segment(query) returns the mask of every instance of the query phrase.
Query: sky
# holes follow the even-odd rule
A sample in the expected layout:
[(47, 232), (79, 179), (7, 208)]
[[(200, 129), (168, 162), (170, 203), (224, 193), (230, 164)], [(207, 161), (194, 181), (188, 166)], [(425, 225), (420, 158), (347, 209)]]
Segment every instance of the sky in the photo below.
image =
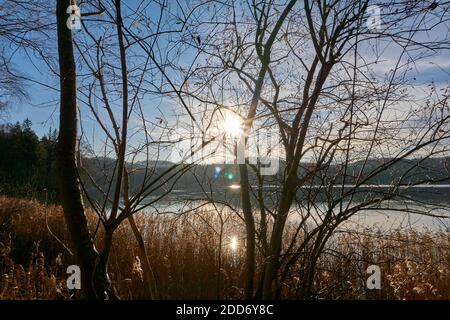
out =
[[(46, 87), (32, 81), (26, 81), (26, 89), (29, 97), (21, 101), (15, 101), (0, 122), (22, 122), (27, 118), (31, 120), (33, 130), (41, 137), (49, 131), (58, 127), (59, 106), (58, 102), (59, 96), (58, 88), (59, 84), (57, 77), (49, 72), (48, 68), (38, 57), (27, 55), (22, 51), (17, 51), (14, 55), (12, 61), (16, 71), (22, 75), (46, 85)], [(428, 84), (433, 83), (439, 88), (449, 85), (450, 75), (450, 49), (439, 53), (438, 55), (420, 60), (415, 63), (415, 68), (410, 74), (416, 87), (417, 94), (421, 95), (423, 90)], [(382, 77), (387, 72), (395, 65), (399, 52), (396, 46), (388, 45), (385, 50), (384, 59), (378, 62), (373, 70)], [(145, 109), (146, 117), (155, 118), (166, 111), (171, 110), (172, 102), (158, 98), (150, 98), (143, 102), (153, 107)], [(439, 29), (426, 35), (431, 39), (437, 37), (442, 33), (449, 33), (448, 27)], [(92, 117), (86, 112), (82, 111), (81, 117), (84, 121), (84, 125), (89, 128)], [(56, 31), (51, 38), (56, 43)], [(96, 134), (92, 125), (92, 134)], [(54, 50), (55, 46), (47, 43)], [(160, 109), (155, 108), (156, 104)]]

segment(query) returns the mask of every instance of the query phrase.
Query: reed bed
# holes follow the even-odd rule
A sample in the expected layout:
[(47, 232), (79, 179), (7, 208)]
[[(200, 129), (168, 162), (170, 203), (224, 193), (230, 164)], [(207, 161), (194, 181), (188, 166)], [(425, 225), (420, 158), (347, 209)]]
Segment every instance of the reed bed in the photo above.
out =
[[(363, 231), (338, 233), (319, 260), (315, 285), (316, 290), (315, 297), (321, 299), (450, 299), (450, 233), (442, 231), (387, 231), (361, 230)], [(138, 214), (135, 219), (144, 237), (146, 248), (156, 280), (159, 299), (239, 299), (243, 297), (243, 259), (245, 252), (242, 223), (237, 216), (230, 213), (222, 213), (221, 218), (206, 209), (179, 216), (159, 214)], [(71, 251), (61, 207), (45, 205), (36, 201), (0, 197), (0, 299), (68, 299), (79, 298), (79, 293), (68, 291), (66, 287), (66, 266), (76, 263)], [(109, 267), (110, 278), (122, 299), (141, 299), (145, 297), (143, 277), (136, 241), (127, 222), (116, 231)], [(378, 264), (382, 271), (382, 290), (367, 290), (365, 283), (367, 278), (366, 269), (371, 264)], [(294, 274), (287, 279), (280, 298), (295, 299), (295, 284), (300, 280)], [(89, 221), (94, 230), (97, 220), (93, 214), (89, 214)], [(101, 246), (102, 236), (100, 231), (95, 238), (97, 245)]]

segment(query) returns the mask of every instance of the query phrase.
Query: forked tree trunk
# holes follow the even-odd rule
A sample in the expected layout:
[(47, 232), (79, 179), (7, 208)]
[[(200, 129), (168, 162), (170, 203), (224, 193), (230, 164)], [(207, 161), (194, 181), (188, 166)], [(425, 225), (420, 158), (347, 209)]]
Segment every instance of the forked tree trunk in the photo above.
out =
[(264, 277), (262, 299), (273, 299), (272, 286), (277, 274), (279, 259), (282, 247), (282, 242), (283, 232), (287, 217), (295, 192), (295, 187), (292, 175), (291, 179), (287, 178), (285, 190), (281, 197), (278, 216), (275, 220), (270, 241), (269, 254), (264, 270)]

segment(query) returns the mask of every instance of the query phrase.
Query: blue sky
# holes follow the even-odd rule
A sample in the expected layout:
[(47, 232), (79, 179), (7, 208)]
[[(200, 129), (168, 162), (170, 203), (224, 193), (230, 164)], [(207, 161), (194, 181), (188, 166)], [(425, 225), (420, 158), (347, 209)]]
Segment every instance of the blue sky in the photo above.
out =
[[(15, 101), (1, 122), (21, 122), (27, 118), (31, 120), (33, 124), (33, 128), (38, 135), (42, 136), (50, 130), (58, 127), (59, 105), (58, 103), (59, 95), (58, 91), (49, 88), (59, 88), (59, 81), (55, 75), (50, 74), (48, 67), (37, 57), (26, 55), (18, 50), (13, 57), (13, 61), (15, 68), (20, 74), (45, 84), (50, 87), (45, 87), (30, 81), (25, 82), (29, 98), (22, 101)], [(411, 78), (415, 78), (414, 82), (418, 87), (425, 86), (433, 81), (438, 87), (448, 85), (450, 81), (450, 50), (442, 51), (439, 55), (417, 61), (416, 70), (412, 70), (410, 74)], [(398, 49), (391, 45), (384, 56), (384, 60), (380, 61), (376, 67), (377, 71), (380, 75), (388, 71), (396, 61), (398, 54)], [(152, 106), (158, 105), (163, 110), (170, 107), (170, 103), (166, 100), (161, 100), (158, 98), (154, 100), (149, 99), (145, 102)], [(160, 111), (153, 107), (146, 109), (146, 116), (151, 117), (157, 117)], [(442, 28), (427, 36), (431, 39), (437, 36), (440, 31), (448, 34), (449, 31)], [(53, 32), (53, 40), (56, 45), (56, 32)], [(51, 48), (55, 49), (54, 44), (47, 44)], [(84, 125), (89, 126), (89, 121), (86, 121)], [(87, 120), (88, 115), (85, 111), (86, 116), (83, 120)]]

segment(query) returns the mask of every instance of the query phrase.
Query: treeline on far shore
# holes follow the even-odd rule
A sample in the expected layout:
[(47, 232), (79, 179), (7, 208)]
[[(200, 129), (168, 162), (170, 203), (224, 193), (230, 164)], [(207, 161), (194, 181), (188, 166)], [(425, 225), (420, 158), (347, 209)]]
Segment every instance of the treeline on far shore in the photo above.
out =
[[(0, 125), (0, 195), (19, 198), (36, 199), (45, 203), (59, 204), (56, 165), (56, 147), (58, 135), (56, 130), (50, 130), (40, 139), (32, 129), (30, 120), (26, 119), (21, 123), (11, 123)], [(450, 169), (450, 156), (419, 159), (402, 159), (388, 169), (380, 172), (368, 180), (369, 186), (360, 186), (362, 197), (368, 192), (384, 192), (383, 186), (398, 184), (398, 177), (403, 177), (402, 183), (414, 185), (423, 181), (432, 181), (432, 185), (450, 186), (450, 179), (442, 179)], [(237, 167), (232, 164), (220, 164), (220, 177), (217, 176), (217, 165), (204, 164), (195, 166), (181, 176), (177, 176), (166, 181), (161, 191), (169, 189), (199, 194), (203, 192), (206, 186), (221, 195), (226, 187), (238, 183), (240, 179)], [(81, 161), (83, 165), (80, 175), (90, 196), (102, 202), (102, 195), (87, 177), (85, 169), (97, 185), (114, 192), (114, 185), (109, 187), (109, 179), (114, 176), (115, 159), (104, 157), (88, 157), (81, 152)], [(139, 189), (146, 178), (146, 167), (150, 167), (152, 172), (150, 175), (156, 178), (174, 163), (161, 160), (152, 160), (148, 163), (141, 161), (126, 164), (130, 172), (130, 191), (134, 192)], [(390, 159), (368, 159), (368, 161), (355, 161), (347, 165), (345, 185), (353, 185), (360, 171), (362, 177), (367, 176), (381, 164)], [(448, 188), (429, 188), (417, 187), (412, 189), (402, 188), (398, 193), (403, 197), (441, 201), (446, 201)], [(339, 187), (343, 184), (342, 164), (331, 164), (326, 171), (325, 180), (336, 185), (332, 192), (340, 192)], [(264, 191), (271, 195), (277, 186), (277, 176), (266, 176), (264, 182)], [(303, 188), (299, 188), (298, 192), (300, 197), (312, 187), (323, 185), (324, 181), (314, 178)], [(312, 167), (314, 163), (301, 162), (298, 169), (300, 177)], [(258, 184), (257, 175), (249, 174), (249, 180), (253, 186)], [(284, 161), (280, 159), (279, 170), (280, 174), (286, 167)], [(239, 195), (239, 191), (231, 191), (226, 197), (235, 197)], [(159, 189), (154, 194), (160, 194)]]
[(0, 125), (0, 194), (20, 198), (32, 198), (51, 203), (58, 203), (58, 191), (56, 177), (56, 150), (57, 134), (56, 130), (51, 130), (40, 139), (31, 128), (32, 122), (27, 119), (21, 123), (9, 124)]

